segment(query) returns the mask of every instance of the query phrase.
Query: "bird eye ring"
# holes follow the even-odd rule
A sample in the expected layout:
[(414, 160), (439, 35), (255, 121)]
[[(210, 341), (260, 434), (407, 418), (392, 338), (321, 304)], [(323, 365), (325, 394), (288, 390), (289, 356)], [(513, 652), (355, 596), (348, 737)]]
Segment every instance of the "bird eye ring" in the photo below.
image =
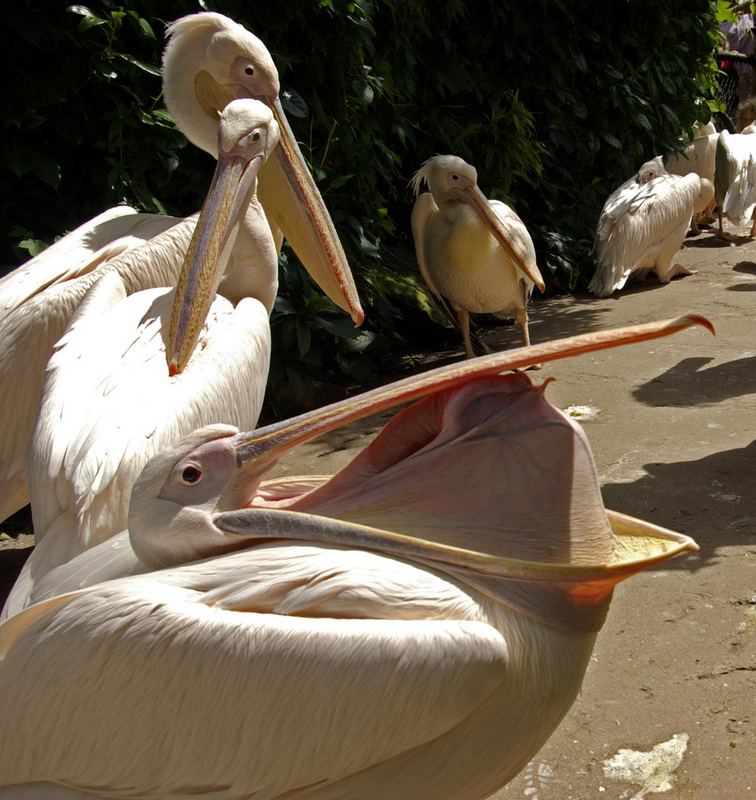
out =
[(247, 65), (244, 69), (244, 73), (249, 77), (250, 77), (254, 76), (255, 72), (255, 68), (251, 65)]
[(188, 465), (183, 470), (181, 474), (181, 479), (185, 484), (190, 485), (197, 483), (202, 478), (202, 471), (195, 465)]

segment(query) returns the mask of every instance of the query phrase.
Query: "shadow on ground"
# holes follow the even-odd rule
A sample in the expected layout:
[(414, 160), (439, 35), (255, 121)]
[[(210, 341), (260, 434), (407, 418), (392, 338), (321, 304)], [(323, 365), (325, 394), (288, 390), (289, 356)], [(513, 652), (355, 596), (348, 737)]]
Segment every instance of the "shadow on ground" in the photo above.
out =
[(728, 248), (732, 246), (741, 246), (753, 242), (752, 237), (745, 235), (737, 235), (729, 234), (729, 238), (726, 240), (720, 238), (715, 234), (710, 234), (702, 238), (687, 238), (684, 243), (685, 247), (698, 248)]
[(716, 453), (698, 460), (665, 464), (651, 463), (644, 466), (647, 475), (632, 483), (608, 484), (601, 489), (607, 507), (643, 518), (653, 519), (654, 523), (688, 534), (698, 542), (702, 551), (696, 556), (674, 559), (664, 563), (663, 569), (684, 569), (695, 571), (704, 567), (715, 557), (716, 548), (723, 546), (752, 546), (756, 554), (756, 440), (745, 447)]
[(633, 390), (633, 398), (648, 406), (686, 406), (701, 405), (756, 393), (756, 355), (748, 355), (737, 359), (705, 369), (702, 368), (711, 361), (711, 357), (693, 357), (684, 359), (657, 377)]
[[(537, 301), (531, 302), (528, 308), (530, 342), (535, 344), (601, 329), (607, 327), (606, 315), (611, 313), (611, 309), (606, 306), (606, 300), (584, 296), (572, 296), (565, 300), (561, 298), (552, 298), (547, 302), (541, 303)], [(494, 329), (479, 329), (478, 334), (488, 347), (496, 351), (522, 346), (522, 336), (518, 325), (503, 325)]]

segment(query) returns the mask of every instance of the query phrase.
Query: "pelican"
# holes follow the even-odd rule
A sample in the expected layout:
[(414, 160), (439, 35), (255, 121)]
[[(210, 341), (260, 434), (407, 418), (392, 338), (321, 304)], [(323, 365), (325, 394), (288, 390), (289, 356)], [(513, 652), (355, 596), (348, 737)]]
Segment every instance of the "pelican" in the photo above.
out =
[[(36, 546), (12, 590), (3, 613), (7, 615), (25, 605), (35, 583), (51, 569), (125, 528), (130, 489), (148, 458), (185, 434), (204, 424), (221, 421), (243, 427), (255, 427), (265, 392), (270, 350), (269, 318), (278, 264), (270, 228), (254, 194), (257, 171), (278, 145), (278, 127), (268, 107), (256, 100), (234, 100), (222, 111), (219, 127), (220, 153), (216, 172), (192, 240), (176, 291), (165, 289), (144, 290), (128, 296), (117, 272), (106, 273), (86, 294), (48, 364), (38, 419), (31, 441), (28, 470)], [(212, 301), (223, 274), (244, 296), (236, 307), (220, 296)], [(225, 272), (230, 256), (236, 256), (234, 274)], [(203, 345), (191, 356), (200, 335)], [(209, 325), (201, 328), (211, 310)]]
[[(186, 135), (216, 156), (219, 113), (233, 96), (259, 98), (269, 106), (281, 129), (281, 142), (270, 160), (277, 166), (260, 177), (271, 203), (270, 215), (297, 252), (298, 256), (329, 297), (359, 324), (364, 317), (344, 253), (320, 195), (310, 175), (278, 101), (278, 75), (269, 53), (261, 41), (236, 23), (218, 14), (202, 13), (180, 19), (171, 26), (164, 65), (164, 89), (169, 107)], [(28, 502), (26, 456), (40, 400), (44, 371), (57, 342), (85, 294), (106, 270), (115, 270), (122, 280), (127, 294), (150, 288), (174, 286), (196, 222), (195, 216), (184, 219), (143, 244), (105, 261), (89, 260), (91, 268), (86, 274), (55, 282), (48, 267), (36, 294), (25, 281), (23, 295), (29, 297), (0, 323), (0, 521)], [(245, 265), (256, 261), (257, 244), (250, 240), (250, 250), (237, 250), (238, 269), (231, 268), (218, 291), (236, 304), (243, 294), (236, 282), (244, 279)], [(275, 298), (276, 278), (266, 287), (266, 305)], [(68, 252), (70, 242), (60, 241), (59, 252)], [(69, 267), (64, 258), (59, 273), (67, 276)], [(118, 217), (132, 225), (131, 214)], [(171, 224), (159, 218), (154, 224)]]
[[(699, 128), (694, 128), (694, 137), (683, 149), (680, 153), (674, 152), (667, 154), (664, 158), (664, 165), (668, 173), (683, 176), (693, 173), (710, 182), (714, 187), (715, 177), (717, 144), (719, 135), (710, 122), (706, 126)], [(694, 213), (691, 220), (691, 230), (693, 235), (698, 235), (700, 230)], [(707, 207), (701, 210), (709, 213), (713, 212), (714, 198), (712, 197)]]
[[(719, 235), (724, 238), (723, 217), (727, 217), (733, 224), (740, 225), (753, 217), (756, 206), (756, 136), (750, 133), (732, 134), (723, 130), (719, 135), (716, 150), (716, 176), (715, 183), (716, 195), (719, 206)], [(756, 218), (750, 230), (751, 237), (756, 236)]]
[[(705, 320), (691, 317), (577, 337), (445, 367), (254, 432), (241, 434), (215, 425), (195, 432), (148, 463), (134, 487), (129, 515), (130, 543), (148, 571), (45, 598), (0, 626), (0, 704), (13, 724), (0, 728), (0, 799), (194, 796), (386, 800), (471, 800), (486, 797), (510, 780), (540, 748), (574, 701), (617, 582), (673, 555), (698, 549), (691, 539), (603, 508), (588, 441), (576, 423), (551, 406), (524, 373), (498, 375), (503, 370), (664, 335)], [(272, 465), (294, 446), (355, 419), (412, 399), (420, 401), (401, 412), (354, 462), (334, 477), (261, 482)]]
[[(443, 304), (448, 301), (456, 313), (463, 335), (467, 357), (474, 357), (469, 328), (469, 313), (498, 313), (515, 317), (521, 329), (524, 345), (529, 345), (527, 303), (534, 285), (543, 291), (545, 286), (536, 262), (533, 242), (524, 224), (512, 209), (500, 201), (489, 201), (478, 188), (476, 168), (454, 155), (440, 155), (427, 160), (410, 181), (416, 197), (412, 213), (412, 229), (419, 268), (430, 291)], [(419, 193), (423, 184), (428, 185), (429, 192)]]
[(704, 209), (713, 196), (714, 189), (710, 182), (694, 173), (685, 176), (669, 175), (663, 166), (661, 157), (656, 157), (642, 166), (636, 175), (624, 183), (609, 196), (602, 210), (595, 235), (596, 269), (588, 288), (597, 297), (606, 297), (623, 288), (630, 276), (641, 278), (651, 271), (655, 272), (660, 282), (667, 283), (674, 277), (692, 274), (690, 270), (672, 263), (686, 235), (692, 215)]

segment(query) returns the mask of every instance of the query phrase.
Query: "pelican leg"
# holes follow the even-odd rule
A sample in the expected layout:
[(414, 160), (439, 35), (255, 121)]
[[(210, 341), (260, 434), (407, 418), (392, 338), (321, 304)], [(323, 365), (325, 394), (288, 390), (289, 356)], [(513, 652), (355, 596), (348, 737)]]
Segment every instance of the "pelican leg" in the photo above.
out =
[(750, 237), (753, 238), (756, 236), (756, 208), (752, 214), (752, 224), (750, 232)]
[(717, 233), (718, 238), (729, 241), (729, 236), (724, 232), (723, 225), (723, 214), (721, 204), (717, 210), (719, 226), (718, 235)]
[(673, 264), (673, 259), (677, 255), (679, 248), (675, 245), (662, 250), (657, 259), (655, 270), (658, 279), (660, 283), (665, 284), (675, 277), (680, 277), (697, 274), (697, 271), (687, 268), (680, 264)]
[[(521, 331), (523, 340), (523, 344), (526, 348), (530, 346), (530, 341), (528, 323), (528, 317), (526, 304), (527, 302), (527, 289), (524, 283), (520, 283), (521, 299), (523, 303), (522, 307), (515, 308), (515, 317)], [(536, 370), (541, 368), (542, 364), (532, 364), (528, 369)]]
[(527, 308), (517, 308), (515, 313), (516, 319), (521, 331), (523, 340), (523, 346), (527, 347), (530, 346), (530, 341), (528, 325)]
[(469, 312), (463, 309), (457, 309), (456, 312), (462, 332), (465, 346), (466, 356), (468, 358), (475, 358), (475, 353), (472, 346), (470, 331), (470, 316)]

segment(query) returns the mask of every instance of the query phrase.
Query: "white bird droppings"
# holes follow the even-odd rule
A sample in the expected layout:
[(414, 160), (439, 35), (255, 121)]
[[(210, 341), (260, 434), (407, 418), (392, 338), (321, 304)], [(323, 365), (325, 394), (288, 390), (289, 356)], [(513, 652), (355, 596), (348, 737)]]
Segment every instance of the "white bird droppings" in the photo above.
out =
[(564, 409), (564, 411), (569, 417), (581, 421), (593, 420), (599, 413), (599, 409), (598, 408), (586, 405), (571, 405)]
[(603, 762), (604, 773), (607, 778), (632, 783), (642, 787), (630, 800), (643, 800), (648, 793), (658, 793), (670, 791), (676, 779), (674, 773), (681, 763), (689, 741), (688, 733), (674, 734), (671, 739), (656, 745), (648, 752), (621, 749), (613, 756)]

